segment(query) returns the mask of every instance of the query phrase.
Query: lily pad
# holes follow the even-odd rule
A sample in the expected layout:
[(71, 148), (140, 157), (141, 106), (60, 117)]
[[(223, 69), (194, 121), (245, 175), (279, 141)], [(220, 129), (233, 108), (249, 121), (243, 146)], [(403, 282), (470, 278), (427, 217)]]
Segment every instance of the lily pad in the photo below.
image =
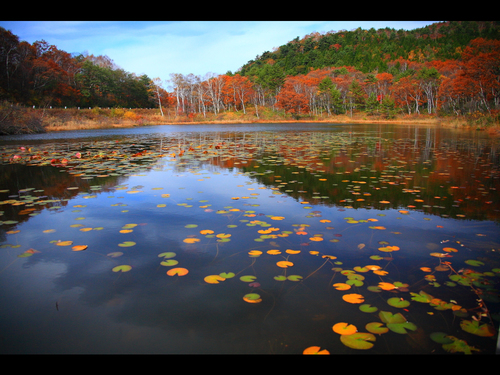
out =
[(480, 266), (484, 265), (484, 263), (480, 261), (476, 260), (466, 260), (465, 263), (472, 266)]
[(359, 306), (360, 311), (368, 313), (372, 313), (378, 311), (378, 308), (369, 304), (363, 304)]
[(248, 293), (250, 294), (246, 294), (243, 298), (243, 300), (249, 303), (258, 303), (262, 301), (262, 300), (259, 294), (255, 293)]
[(460, 323), (460, 327), (465, 331), (478, 336), (486, 337), (490, 337), (495, 335), (495, 330), (490, 324), (482, 323), (478, 321), (474, 320), (462, 320)]
[(373, 322), (366, 324), (365, 328), (370, 332), (374, 334), (380, 334), (387, 333), (389, 330), (389, 328), (385, 327), (382, 323), (378, 322)]
[(333, 331), (341, 335), (349, 335), (353, 334), (357, 332), (357, 328), (354, 325), (343, 322), (339, 323), (337, 323), (332, 327)]
[(127, 272), (131, 270), (133, 268), (129, 265), (120, 265), (115, 267), (111, 270), (114, 272)]
[(125, 242), (118, 244), (118, 246), (123, 247), (130, 247), (136, 245), (136, 243), (132, 241), (125, 241)]
[(387, 300), (387, 303), (391, 306), (399, 308), (404, 308), (410, 305), (410, 302), (401, 298), (397, 297), (392, 297)]
[(377, 341), (376, 340), (375, 336), (371, 333), (358, 332), (350, 335), (341, 335), (340, 338), (341, 342), (346, 346), (353, 349), (364, 350), (368, 350), (374, 346), (373, 342)]
[(414, 323), (408, 322), (404, 316), (400, 313), (393, 314), (390, 312), (385, 311), (381, 311), (379, 314), (380, 319), (385, 323), (390, 330), (396, 333), (402, 334), (406, 334), (408, 330), (414, 331), (418, 328)]
[(257, 277), (253, 275), (245, 275), (240, 277), (240, 280), (244, 282), (251, 282), (255, 281), (255, 280)]
[(165, 260), (159, 263), (163, 266), (173, 266), (178, 264), (179, 262), (176, 260), (172, 259), (169, 259)]

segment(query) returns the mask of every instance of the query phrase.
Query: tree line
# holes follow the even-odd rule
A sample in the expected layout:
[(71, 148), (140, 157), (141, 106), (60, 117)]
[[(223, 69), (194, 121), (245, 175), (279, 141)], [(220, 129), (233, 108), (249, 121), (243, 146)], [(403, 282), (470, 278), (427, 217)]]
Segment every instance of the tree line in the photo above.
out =
[(176, 115), (192, 117), (229, 111), (247, 112), (249, 107), (258, 118), (264, 109), (285, 112), (297, 118), (314, 115), (352, 114), (361, 111), (371, 115), (390, 117), (400, 114), (446, 114), (462, 115), (484, 113), (497, 116), (500, 103), (500, 41), (498, 37), (498, 22), (453, 22), (436, 24), (412, 31), (397, 31), (392, 29), (340, 31), (323, 34), (313, 33), (300, 40), (296, 39), (247, 63), (236, 73), (196, 75), (171, 73), (167, 81), (145, 75), (138, 76), (118, 68), (109, 57), (84, 54), (72, 55), (42, 41), (31, 44), (21, 41), (9, 31), (0, 28), (0, 99), (25, 105), (71, 107), (120, 107), (141, 108), (158, 107), (162, 114), (165, 108)]
[(11, 32), (0, 27), (0, 100), (31, 106), (82, 107), (124, 107), (143, 108), (152, 106), (151, 91), (151, 79), (145, 75), (138, 76), (118, 68), (109, 57), (89, 55), (85, 53), (73, 55), (43, 41), (37, 41), (32, 44), (22, 41)]

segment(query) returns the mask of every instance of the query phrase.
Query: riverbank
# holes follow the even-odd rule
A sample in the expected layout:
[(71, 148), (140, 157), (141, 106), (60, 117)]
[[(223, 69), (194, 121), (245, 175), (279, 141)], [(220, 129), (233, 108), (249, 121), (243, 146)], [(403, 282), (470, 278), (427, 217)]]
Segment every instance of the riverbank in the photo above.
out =
[(452, 117), (442, 117), (434, 115), (421, 114), (417, 115), (397, 115), (389, 120), (379, 115), (369, 115), (362, 112), (351, 115), (305, 115), (293, 117), (291, 115), (265, 108), (259, 110), (258, 116), (253, 107), (245, 113), (232, 111), (222, 112), (218, 114), (208, 113), (204, 115), (196, 114), (178, 116), (171, 110), (165, 109), (163, 117), (158, 109), (151, 109), (93, 108), (89, 109), (67, 108), (47, 108), (39, 109), (16, 107), (1, 107), (0, 134), (15, 134), (92, 129), (98, 129), (118, 127), (130, 127), (160, 125), (215, 124), (281, 123), (337, 123), (348, 124), (353, 123), (389, 124), (393, 123), (426, 125), (467, 129), (483, 130), (493, 134), (500, 134), (500, 124), (497, 118), (488, 116)]

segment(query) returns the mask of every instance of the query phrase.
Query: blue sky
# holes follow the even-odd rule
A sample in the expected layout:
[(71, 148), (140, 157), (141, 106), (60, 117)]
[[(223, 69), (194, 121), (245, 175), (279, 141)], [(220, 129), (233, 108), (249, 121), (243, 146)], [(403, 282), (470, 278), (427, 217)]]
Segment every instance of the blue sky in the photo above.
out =
[(0, 26), (18, 36), (21, 41), (33, 42), (43, 40), (63, 51), (80, 53), (85, 51), (94, 55), (105, 55), (112, 59), (116, 65), (128, 72), (138, 74), (146, 74), (151, 78), (158, 77), (167, 82), (171, 73), (192, 74), (202, 77), (209, 73), (223, 74), (229, 71), (235, 72), (246, 63), (266, 51), (270, 51), (298, 37), (302, 37), (313, 32), (323, 33), (331, 31), (378, 28), (388, 28), (411, 30), (428, 25), (439, 21), (0, 21)]

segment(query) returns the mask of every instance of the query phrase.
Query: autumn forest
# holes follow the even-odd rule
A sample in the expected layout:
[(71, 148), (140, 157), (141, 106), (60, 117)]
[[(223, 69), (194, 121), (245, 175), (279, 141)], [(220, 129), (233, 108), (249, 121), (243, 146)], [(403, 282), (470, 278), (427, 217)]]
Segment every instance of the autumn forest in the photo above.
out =
[[(491, 125), (498, 125), (500, 104), (500, 50), (499, 21), (453, 21), (437, 23), (415, 30), (373, 29), (344, 30), (310, 34), (265, 52), (245, 64), (236, 72), (221, 74), (208, 73), (202, 77), (191, 74), (185, 75), (171, 72), (168, 80), (127, 72), (117, 66), (110, 57), (68, 53), (42, 40), (29, 45), (7, 30), (0, 28), (0, 96), (1, 106), (0, 133), (16, 133), (16, 115), (11, 108), (68, 108), (153, 109), (161, 119), (168, 113), (169, 120), (202, 121), (228, 113), (252, 114), (254, 120), (269, 119), (271, 112), (292, 120), (361, 115), (376, 119), (391, 119), (404, 116), (430, 116), (446, 118), (481, 118)], [(44, 131), (43, 122), (32, 116), (22, 120), (33, 123), (32, 131)]]

